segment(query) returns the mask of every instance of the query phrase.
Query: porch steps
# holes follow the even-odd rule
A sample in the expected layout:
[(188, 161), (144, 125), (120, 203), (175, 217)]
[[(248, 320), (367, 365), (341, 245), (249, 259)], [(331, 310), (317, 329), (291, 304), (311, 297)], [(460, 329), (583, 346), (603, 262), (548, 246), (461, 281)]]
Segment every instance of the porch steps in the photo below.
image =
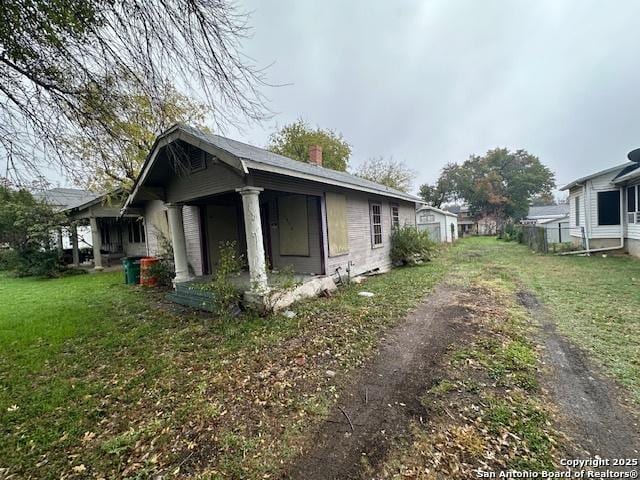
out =
[(189, 281), (184, 283), (178, 283), (174, 292), (167, 294), (168, 299), (176, 303), (201, 310), (212, 312), (214, 312), (213, 293), (202, 289), (197, 286), (193, 286)]

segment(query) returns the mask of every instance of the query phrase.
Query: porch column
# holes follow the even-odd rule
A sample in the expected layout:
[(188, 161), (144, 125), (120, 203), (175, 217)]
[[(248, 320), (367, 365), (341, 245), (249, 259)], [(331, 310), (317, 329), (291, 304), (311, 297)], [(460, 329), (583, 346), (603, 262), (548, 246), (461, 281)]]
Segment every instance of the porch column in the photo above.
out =
[(184, 230), (183, 219), (183, 205), (169, 204), (167, 206), (168, 220), (173, 250), (175, 270), (176, 274), (174, 279), (174, 283), (179, 283), (187, 281), (191, 279), (188, 266), (188, 260)]
[(90, 217), (90, 224), (91, 230), (93, 251), (94, 265), (94, 269), (98, 271), (103, 270), (101, 254), (101, 237), (99, 225), (97, 221), (96, 217)]
[(63, 254), (63, 231), (61, 227), (58, 227), (56, 232), (57, 248), (58, 254), (61, 255)]
[(79, 258), (79, 246), (78, 242), (77, 223), (71, 223), (69, 227), (72, 246), (72, 251), (73, 265), (78, 268), (80, 263)]
[(247, 252), (251, 289), (254, 293), (261, 294), (266, 293), (268, 289), (262, 227), (259, 202), (259, 193), (264, 189), (255, 187), (244, 187), (235, 190), (242, 195), (245, 229), (246, 234)]

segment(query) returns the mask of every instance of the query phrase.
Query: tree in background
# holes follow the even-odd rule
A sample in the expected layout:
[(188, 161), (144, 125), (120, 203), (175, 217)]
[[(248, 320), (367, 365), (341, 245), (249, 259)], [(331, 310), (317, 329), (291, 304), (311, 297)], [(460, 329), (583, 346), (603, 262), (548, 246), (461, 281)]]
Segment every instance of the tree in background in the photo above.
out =
[(341, 134), (332, 130), (317, 128), (313, 130), (302, 118), (284, 127), (271, 134), (268, 147), (269, 151), (303, 162), (309, 162), (309, 146), (318, 145), (322, 146), (323, 167), (341, 171), (346, 171), (351, 153), (351, 147), (343, 138)]
[(437, 208), (441, 207), (443, 203), (447, 203), (456, 199), (455, 194), (455, 189), (454, 176), (457, 166), (455, 163), (449, 163), (442, 169), (439, 177), (434, 185), (424, 184), (419, 187), (419, 196), (428, 204)]
[(494, 215), (499, 220), (504, 220), (509, 218), (518, 219), (526, 216), (531, 199), (533, 196), (550, 194), (555, 185), (554, 176), (550, 169), (541, 163), (537, 157), (523, 150), (512, 152), (505, 148), (497, 148), (487, 152), (484, 156), (473, 155), (451, 173), (456, 195), (464, 199), (469, 205), (472, 213), (483, 215)]
[(409, 192), (412, 186), (412, 180), (416, 173), (412, 170), (402, 161), (397, 161), (392, 158), (386, 159), (382, 157), (366, 160), (356, 171), (355, 175), (380, 184), (405, 192)]
[[(113, 103), (106, 109), (99, 109), (85, 121), (84, 133), (65, 137), (63, 143), (75, 166), (71, 174), (74, 182), (91, 190), (108, 192), (120, 187), (127, 189), (133, 184), (157, 136), (175, 123), (186, 123), (207, 131), (204, 123), (209, 109), (177, 91), (173, 85), (168, 84), (164, 86), (158, 99), (153, 101), (142, 91), (121, 94), (111, 99)], [(86, 109), (91, 111), (91, 105), (87, 105)]]
[(549, 192), (534, 196), (531, 199), (531, 206), (544, 206), (557, 205), (558, 203), (552, 193)]
[(262, 72), (253, 66), (240, 51), (240, 42), (248, 33), (247, 17), (229, 0), (122, 0), (111, 2), (96, 0), (4, 0), (0, 5), (0, 157), (6, 163), (9, 174), (16, 179), (34, 176), (45, 166), (55, 166), (67, 173), (73, 172), (76, 162), (69, 162), (69, 138), (95, 135), (99, 129), (99, 138), (122, 141), (123, 130), (115, 119), (122, 118), (122, 99), (142, 93), (153, 104), (153, 110), (161, 111), (166, 85), (172, 84), (189, 86), (183, 93), (196, 95), (211, 108), (213, 121), (222, 128), (225, 124), (264, 119), (267, 113), (258, 87), (263, 84)]
[(0, 186), (0, 244), (5, 244), (9, 246), (9, 250), (0, 251), (0, 264), (2, 268), (14, 271), (20, 275), (56, 276), (65, 270), (58, 253), (52, 244), (51, 232), (62, 223), (63, 218), (45, 203), (37, 200), (26, 189), (16, 189), (6, 186)]

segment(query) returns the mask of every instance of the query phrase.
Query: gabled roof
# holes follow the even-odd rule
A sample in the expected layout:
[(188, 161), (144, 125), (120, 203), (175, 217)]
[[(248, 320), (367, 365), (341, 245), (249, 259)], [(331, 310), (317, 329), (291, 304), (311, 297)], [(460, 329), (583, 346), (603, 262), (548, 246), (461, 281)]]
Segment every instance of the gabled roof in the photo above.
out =
[(566, 219), (568, 219), (569, 215), (568, 213), (566, 214), (561, 216), (557, 216), (553, 218), (548, 218), (542, 219), (537, 222), (539, 224), (544, 224), (551, 223), (555, 221), (560, 221)]
[(35, 193), (34, 197), (50, 205), (60, 211), (63, 211), (78, 207), (102, 197), (100, 195), (90, 191), (80, 189), (62, 188), (54, 188), (52, 189)]
[(428, 205), (424, 205), (417, 209), (417, 213), (418, 212), (426, 210), (432, 211), (449, 216), (458, 218), (456, 217), (458, 216), (454, 213)]
[(569, 204), (559, 204), (557, 205), (537, 206), (533, 206), (529, 207), (527, 218), (529, 219), (548, 218), (552, 218), (558, 216), (563, 216), (569, 214), (570, 208)]
[(626, 162), (620, 165), (603, 170), (586, 176), (573, 181), (566, 185), (560, 188), (560, 190), (568, 190), (573, 187), (581, 184), (590, 179), (603, 175), (614, 172), (618, 170), (622, 170), (635, 164), (632, 162)]
[(180, 139), (197, 147), (203, 143), (224, 151), (239, 160), (238, 165), (231, 165), (247, 174), (252, 170), (265, 171), (353, 189), (370, 192), (414, 202), (421, 202), (421, 198), (361, 178), (351, 174), (330, 169), (291, 159), (264, 149), (218, 135), (207, 133), (189, 126), (177, 124), (172, 127), (158, 137), (143, 167), (130, 196), (125, 204), (125, 208), (130, 204), (139, 187), (144, 181), (146, 174), (153, 166), (156, 151), (167, 143)]

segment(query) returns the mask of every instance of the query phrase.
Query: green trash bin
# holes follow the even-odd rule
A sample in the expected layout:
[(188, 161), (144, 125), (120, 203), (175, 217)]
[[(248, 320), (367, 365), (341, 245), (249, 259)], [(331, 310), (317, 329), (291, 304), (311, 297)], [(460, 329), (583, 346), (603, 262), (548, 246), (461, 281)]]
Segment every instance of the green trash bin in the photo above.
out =
[(130, 285), (134, 285), (140, 283), (140, 257), (126, 257), (122, 260), (125, 277), (125, 284)]

